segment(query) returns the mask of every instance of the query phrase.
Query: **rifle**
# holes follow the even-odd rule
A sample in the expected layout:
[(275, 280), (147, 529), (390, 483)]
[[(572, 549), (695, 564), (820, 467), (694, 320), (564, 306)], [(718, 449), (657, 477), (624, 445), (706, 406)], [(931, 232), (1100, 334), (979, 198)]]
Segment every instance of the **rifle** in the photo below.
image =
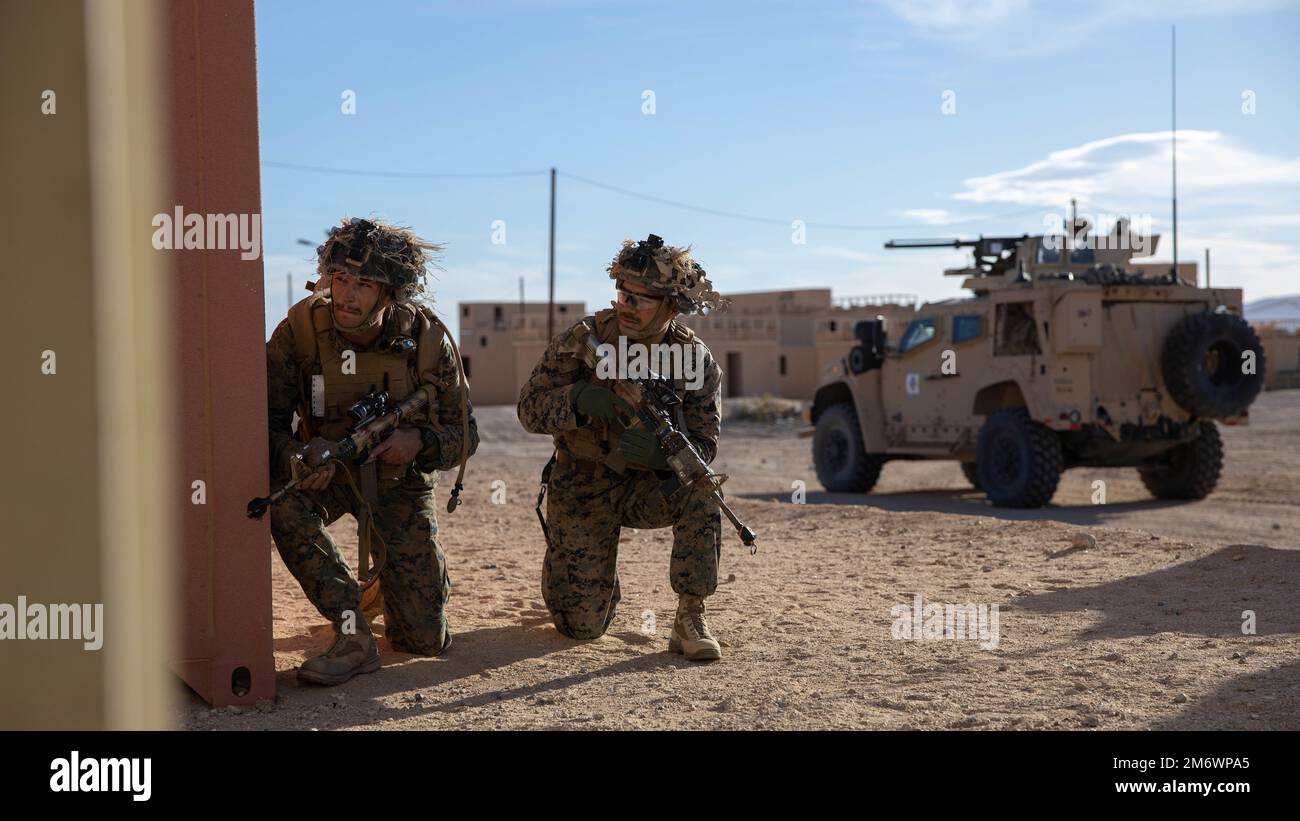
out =
[[(704, 487), (736, 529), (743, 543), (750, 548), (751, 556), (757, 552), (756, 537), (753, 531), (741, 521), (725, 501), (720, 488), (729, 476), (714, 472), (685, 435), (672, 424), (670, 411), (682, 402), (673, 389), (671, 382), (651, 370), (644, 378), (616, 380), (616, 390), (622, 388), (635, 414), (635, 420), (621, 420), (629, 427), (636, 422), (656, 436), (666, 456), (666, 460), (674, 475), (664, 482), (661, 489), (666, 498), (694, 486)], [(595, 333), (588, 332), (580, 343), (579, 353), (586, 365), (594, 371), (599, 358)]]
[(353, 422), (346, 437), (337, 443), (330, 443), (330, 447), (313, 452), (310, 462), (299, 453), (291, 457), (310, 471), (297, 476), (269, 496), (256, 498), (247, 503), (248, 518), (261, 519), (269, 507), (313, 471), (335, 460), (342, 462), (356, 459), (390, 436), (402, 422), (429, 404), (429, 395), (425, 387), (418, 388), (399, 403), (394, 403), (387, 391), (377, 391), (374, 387), (347, 410)]

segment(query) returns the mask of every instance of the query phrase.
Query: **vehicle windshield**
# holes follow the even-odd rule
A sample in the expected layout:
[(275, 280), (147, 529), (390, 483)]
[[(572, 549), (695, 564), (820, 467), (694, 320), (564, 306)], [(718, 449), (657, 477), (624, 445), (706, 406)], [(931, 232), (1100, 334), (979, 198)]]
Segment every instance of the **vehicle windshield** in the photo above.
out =
[(935, 324), (933, 319), (920, 319), (912, 322), (904, 334), (900, 343), (899, 352), (904, 353), (929, 341), (935, 336)]

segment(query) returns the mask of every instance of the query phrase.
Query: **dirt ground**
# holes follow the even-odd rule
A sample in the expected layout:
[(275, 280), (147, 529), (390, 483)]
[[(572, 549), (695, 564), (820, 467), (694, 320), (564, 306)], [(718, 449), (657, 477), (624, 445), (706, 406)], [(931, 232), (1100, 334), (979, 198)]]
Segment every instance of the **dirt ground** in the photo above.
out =
[[(381, 638), (384, 669), (332, 689), (298, 686), (293, 672), (302, 660), (329, 647), (332, 634), (273, 552), (274, 632), (279, 696), (254, 708), (211, 710), (188, 690), (176, 723), (193, 729), (465, 729), (528, 728), (697, 729), (896, 728), (1300, 729), (1300, 390), (1262, 394), (1248, 428), (1223, 428), (1227, 465), (1217, 492), (1191, 505), (1152, 501), (1132, 469), (1067, 471), (1052, 505), (1036, 512), (993, 509), (965, 481), (956, 462), (890, 462), (872, 495), (822, 493), (812, 470), (809, 439), (797, 439), (793, 425), (725, 424), (717, 468), (732, 475), (727, 488), (738, 512), (760, 536), (756, 557), (726, 528), (719, 591), (707, 603), (725, 655), (719, 663), (693, 664), (665, 650), (676, 599), (667, 580), (670, 530), (624, 531), (619, 557), (624, 597), (613, 629), (598, 641), (574, 642), (556, 633), (540, 600), (539, 577), (544, 544), (533, 510), (539, 470), (550, 453), (549, 440), (522, 432), (510, 407), (476, 408), (484, 441), (468, 472), (464, 506), (439, 518), (454, 588), (449, 610), (455, 645), (433, 660), (392, 652)], [(928, 603), (999, 605), (999, 643), (984, 650), (976, 640), (895, 640), (891, 607), (912, 604), (917, 593)], [(355, 563), (355, 526), (349, 517), (331, 529)], [(1106, 482), (1106, 504), (1090, 503), (1095, 479)], [(493, 481), (505, 481), (506, 504), (491, 503)], [(806, 482), (806, 504), (792, 502), (795, 481)], [(1243, 611), (1254, 611), (1254, 634), (1243, 634)], [(1096, 538), (1094, 547), (1071, 547), (1081, 532)]]

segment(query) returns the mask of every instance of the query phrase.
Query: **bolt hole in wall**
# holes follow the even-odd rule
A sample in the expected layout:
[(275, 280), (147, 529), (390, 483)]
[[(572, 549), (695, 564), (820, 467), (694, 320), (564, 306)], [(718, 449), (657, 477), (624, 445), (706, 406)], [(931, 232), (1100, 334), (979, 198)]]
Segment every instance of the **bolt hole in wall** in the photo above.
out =
[(237, 696), (243, 696), (248, 694), (252, 688), (252, 677), (249, 668), (241, 666), (237, 668), (232, 672), (231, 679), (231, 685), (232, 693)]

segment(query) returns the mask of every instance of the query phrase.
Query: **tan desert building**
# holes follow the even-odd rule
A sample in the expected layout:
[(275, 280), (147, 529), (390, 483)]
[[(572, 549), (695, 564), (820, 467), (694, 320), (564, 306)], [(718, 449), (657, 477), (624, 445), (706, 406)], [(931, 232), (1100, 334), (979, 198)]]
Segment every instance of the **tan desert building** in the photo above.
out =
[(1254, 326), (1264, 347), (1265, 359), (1265, 390), (1274, 390), (1290, 388), (1300, 388), (1300, 324), (1276, 323), (1261, 323)]
[(853, 325), (859, 320), (885, 316), (891, 330), (903, 328), (915, 312), (916, 296), (905, 294), (887, 294), (833, 299), (830, 288), (805, 289), (726, 294), (731, 303), (727, 310), (706, 316), (686, 316), (683, 321), (699, 333), (724, 371), (723, 396), (769, 395), (800, 399), (811, 399), (826, 367), (839, 362), (853, 345)]
[[(478, 405), (515, 405), (519, 392), (548, 344), (547, 331), (547, 302), (459, 302), (459, 344), (472, 392), (472, 401)], [(557, 302), (554, 323), (555, 333), (559, 333), (585, 315), (585, 302)]]
[(1300, 294), (1259, 299), (1245, 306), (1245, 312), (1260, 338), (1264, 348), (1265, 360), (1265, 390), (1300, 388)]
[[(914, 314), (916, 297), (912, 295), (894, 294), (833, 299), (829, 288), (806, 289), (729, 294), (730, 309), (708, 316), (685, 317), (685, 323), (700, 333), (724, 371), (723, 396), (769, 395), (810, 399), (826, 367), (839, 361), (853, 345), (853, 323), (882, 314), (899, 333)], [(515, 404), (519, 391), (545, 348), (547, 319), (545, 302), (460, 302), (460, 344), (476, 405)], [(555, 333), (585, 315), (585, 302), (556, 303)]]

